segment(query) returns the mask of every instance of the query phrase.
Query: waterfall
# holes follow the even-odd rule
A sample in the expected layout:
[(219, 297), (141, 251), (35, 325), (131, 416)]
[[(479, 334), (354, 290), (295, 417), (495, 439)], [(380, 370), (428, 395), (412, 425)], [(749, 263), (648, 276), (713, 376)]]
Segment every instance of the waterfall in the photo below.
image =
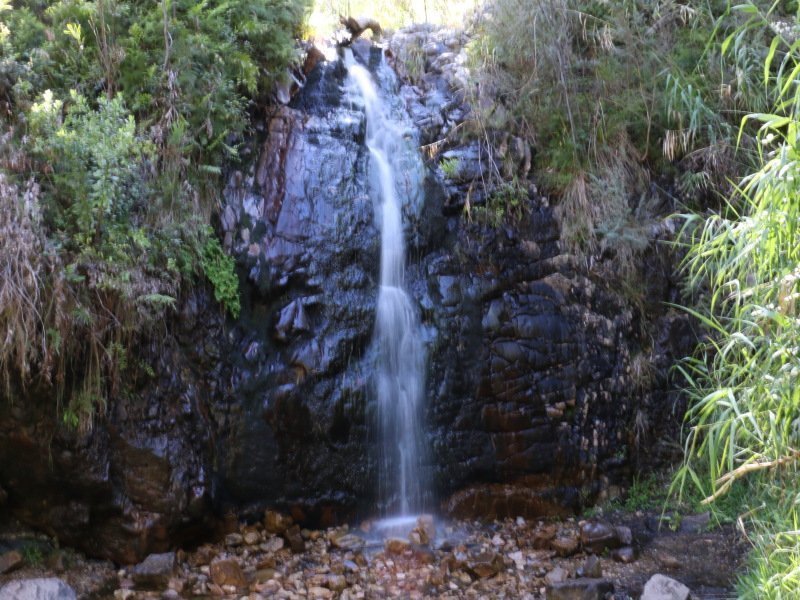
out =
[(408, 152), (409, 142), (403, 137), (401, 126), (390, 117), (388, 108), (380, 97), (370, 72), (356, 62), (349, 51), (345, 58), (350, 78), (359, 91), (365, 104), (367, 125), (366, 144), (370, 154), (370, 166), (374, 199), (381, 226), (380, 286), (378, 294), (374, 338), (377, 355), (375, 379), (381, 452), (379, 466), (379, 497), (384, 513), (408, 515), (422, 510), (427, 489), (423, 474), (424, 443), (422, 427), (422, 412), (425, 387), (425, 358), (417, 312), (404, 288), (405, 260), (405, 243), (402, 218), (403, 199), (395, 175), (403, 172), (402, 156)]

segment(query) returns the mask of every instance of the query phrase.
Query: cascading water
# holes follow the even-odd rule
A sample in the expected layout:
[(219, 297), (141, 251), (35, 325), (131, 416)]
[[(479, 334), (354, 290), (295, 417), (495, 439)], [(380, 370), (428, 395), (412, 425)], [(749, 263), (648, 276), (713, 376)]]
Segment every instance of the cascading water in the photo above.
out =
[[(348, 50), (345, 60), (351, 81), (355, 84), (364, 100), (367, 126), (366, 143), (370, 153), (370, 167), (377, 210), (381, 224), (381, 248), (380, 281), (374, 335), (377, 357), (375, 389), (377, 397), (381, 454), (379, 468), (379, 495), (383, 513), (407, 515), (422, 511), (427, 490), (422, 467), (425, 453), (422, 426), (422, 407), (425, 385), (425, 358), (417, 313), (403, 286), (405, 269), (405, 245), (402, 217), (403, 193), (417, 195), (419, 191), (406, 188), (400, 193), (395, 174), (405, 172), (400, 158), (408, 153), (409, 145), (399, 124), (390, 118), (388, 108), (381, 99), (369, 71), (357, 63)], [(411, 185), (420, 186), (417, 178), (411, 178)]]

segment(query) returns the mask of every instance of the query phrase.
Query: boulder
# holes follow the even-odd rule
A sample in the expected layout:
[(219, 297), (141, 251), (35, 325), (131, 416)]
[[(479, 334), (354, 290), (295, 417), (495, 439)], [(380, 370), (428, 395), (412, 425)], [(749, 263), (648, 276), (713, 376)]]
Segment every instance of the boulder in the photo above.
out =
[(690, 596), (690, 589), (680, 582), (676, 580), (661, 574), (655, 574), (646, 583), (640, 600), (687, 600)]
[(11, 581), (0, 587), (0, 600), (76, 600), (77, 596), (74, 590), (62, 580), (55, 578), (36, 578)]

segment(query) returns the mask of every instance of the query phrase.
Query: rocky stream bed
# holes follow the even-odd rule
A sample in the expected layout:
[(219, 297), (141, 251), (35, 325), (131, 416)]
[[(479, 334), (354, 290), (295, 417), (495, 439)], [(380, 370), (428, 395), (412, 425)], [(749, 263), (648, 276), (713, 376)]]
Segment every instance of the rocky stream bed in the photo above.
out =
[[(0, 587), (0, 599), (30, 599), (107, 598), (134, 600), (150, 598), (223, 598), (257, 600), (263, 598), (363, 599), (368, 598), (546, 598), (550, 600), (588, 600), (640, 598), (648, 600), (722, 599), (734, 597), (731, 588), (744, 547), (727, 527), (708, 530), (708, 515), (684, 517), (674, 531), (654, 513), (613, 514), (603, 518), (552, 520), (509, 519), (485, 523), (470, 521), (443, 522), (422, 516), (407, 536), (379, 535), (373, 522), (320, 530), (300, 529), (289, 517), (269, 510), (261, 522), (231, 525), (218, 543), (152, 555), (137, 565), (118, 569), (112, 562), (90, 560), (75, 552), (56, 548), (49, 539), (9, 526), (0, 538)], [(50, 595), (25, 595), (25, 585), (34, 591), (37, 585), (59, 590)], [(37, 578), (38, 584), (23, 581)], [(57, 578), (41, 584), (43, 578)]]

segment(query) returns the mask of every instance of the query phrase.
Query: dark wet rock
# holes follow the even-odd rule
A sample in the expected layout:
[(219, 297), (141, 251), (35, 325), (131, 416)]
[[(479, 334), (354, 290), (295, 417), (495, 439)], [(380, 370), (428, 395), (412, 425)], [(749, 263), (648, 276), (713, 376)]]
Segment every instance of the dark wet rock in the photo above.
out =
[(659, 574), (655, 574), (646, 583), (640, 600), (687, 600), (691, 593), (689, 588), (680, 582), (669, 577)]
[(548, 600), (605, 600), (606, 594), (614, 592), (614, 586), (609, 580), (603, 579), (597, 579), (581, 578), (547, 585), (546, 590), (546, 596)]
[(212, 562), (210, 566), (210, 576), (212, 580), (216, 585), (221, 586), (230, 585), (238, 588), (246, 586), (247, 582), (241, 567), (237, 561), (232, 559), (223, 559)]
[(173, 551), (168, 553), (152, 554), (147, 557), (144, 561), (131, 569), (130, 575), (134, 583), (138, 588), (145, 589), (157, 589), (165, 587), (175, 572), (176, 566), (176, 555)]
[(62, 580), (55, 578), (42, 578), (38, 579), (30, 579), (11, 581), (0, 588), (0, 600), (76, 600), (77, 596), (74, 590)]
[(24, 562), (22, 555), (17, 550), (11, 550), (13, 551), (6, 552), (0, 555), (0, 575), (10, 572), (20, 567)]
[[(605, 550), (617, 548), (623, 543), (620, 539), (617, 529), (613, 526), (605, 522), (592, 520), (586, 522), (581, 526), (580, 533), (580, 542), (585, 551), (597, 554), (603, 553)], [(630, 535), (630, 529), (626, 534)], [(623, 531), (623, 535), (627, 532)], [(629, 539), (626, 543), (630, 543)]]

